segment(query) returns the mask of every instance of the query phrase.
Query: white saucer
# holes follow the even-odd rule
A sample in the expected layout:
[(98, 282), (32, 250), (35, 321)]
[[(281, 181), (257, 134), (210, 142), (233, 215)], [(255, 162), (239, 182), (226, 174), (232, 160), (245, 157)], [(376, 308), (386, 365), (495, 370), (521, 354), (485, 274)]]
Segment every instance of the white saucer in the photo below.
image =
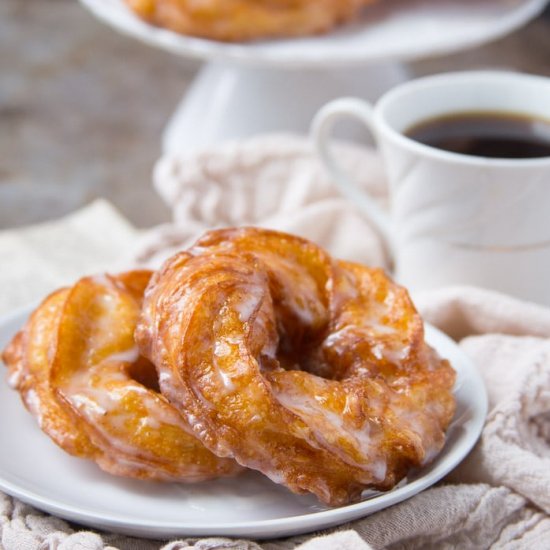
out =
[[(182, 536), (209, 536), (218, 535), (263, 538), (279, 537), (319, 530), (365, 516), (408, 498), (438, 481), (463, 459), (478, 439), (487, 412), (487, 400), (483, 383), (473, 364), (449, 338), (434, 328), (427, 326), (427, 339), (440, 353), (451, 361), (458, 374), (455, 392), (458, 406), (445, 448), (432, 464), (411, 476), (390, 493), (369, 493), (361, 503), (333, 509), (322, 506), (312, 496), (297, 496), (259, 474), (251, 472), (236, 478), (190, 485), (153, 483), (116, 478), (100, 471), (93, 463), (71, 457), (54, 445), (38, 428), (35, 420), (24, 408), (17, 393), (8, 388), (3, 376), (0, 384), (0, 489), (9, 494), (52, 514), (95, 528), (149, 538), (170, 538)], [(22, 312), (0, 319), (0, 348), (4, 347), (29, 314), (29, 308)]]
[(244, 44), (230, 44), (185, 36), (147, 24), (134, 15), (126, 6), (124, 0), (81, 0), (96, 16), (117, 29), (147, 43), (183, 56), (283, 67), (341, 67), (346, 64), (361, 64), (392, 60), (405, 60), (449, 53), (478, 45), (505, 35), (529, 21), (541, 12), (548, 0), (381, 0), (365, 8), (357, 21), (339, 28), (325, 35), (293, 39), (268, 40)]

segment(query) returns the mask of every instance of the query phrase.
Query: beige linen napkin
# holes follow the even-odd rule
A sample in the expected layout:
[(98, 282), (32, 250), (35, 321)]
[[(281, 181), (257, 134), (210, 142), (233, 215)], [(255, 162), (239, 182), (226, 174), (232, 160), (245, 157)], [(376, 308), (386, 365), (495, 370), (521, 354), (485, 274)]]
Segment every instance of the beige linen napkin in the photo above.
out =
[[(157, 228), (141, 241), (137, 259), (156, 265), (171, 252), (191, 244), (195, 238), (206, 230), (215, 227), (238, 225), (254, 225), (282, 230), (301, 235), (323, 245), (341, 258), (384, 265), (386, 261), (382, 244), (368, 222), (340, 195), (313, 155), (309, 143), (304, 139), (288, 135), (261, 136), (252, 140), (224, 145), (212, 150), (190, 156), (166, 156), (158, 162), (154, 177), (154, 185), (161, 196), (173, 210), (173, 223)], [(381, 163), (375, 152), (348, 145), (334, 148), (352, 174), (356, 174), (360, 186), (368, 186), (370, 193), (384, 206), (387, 200), (387, 192)]]
[(109, 269), (121, 269), (128, 261), (128, 255), (134, 244), (137, 232), (107, 201), (97, 200), (77, 213), (55, 221), (28, 228), (0, 231), (0, 315), (8, 313), (15, 309), (40, 299), (56, 288), (70, 283), (80, 276)]
[[(83, 531), (4, 496), (0, 500), (0, 541), (6, 550), (25, 549), (93, 550), (107, 548), (181, 550), (185, 549), (308, 550), (387, 548), (396, 549), (449, 548), (550, 549), (550, 310), (495, 293), (468, 287), (455, 287), (418, 295), (415, 300), (424, 317), (450, 334), (476, 363), (486, 382), (491, 408), (479, 443), (467, 459), (440, 484), (400, 504), (326, 533), (273, 541), (241, 541), (213, 538), (162, 543)], [(162, 158), (155, 173), (155, 186), (174, 210), (174, 223), (138, 237), (135, 246), (138, 261), (155, 265), (171, 250), (191, 242), (199, 232), (215, 225), (254, 224), (288, 230), (310, 237), (340, 256), (382, 265), (386, 262), (379, 241), (369, 225), (330, 185), (305, 140), (288, 136), (273, 136), (220, 147), (195, 156)], [(357, 179), (384, 203), (386, 192), (380, 165), (373, 153), (351, 147), (342, 147), (339, 154)], [(29, 288), (42, 284), (40, 262), (32, 264), (36, 275), (25, 282)], [(65, 254), (77, 271), (68, 242)], [(26, 257), (21, 255), (21, 264), (13, 268), (24, 273)], [(112, 254), (111, 241), (105, 240), (106, 256)], [(18, 284), (2, 270), (0, 276), (12, 284)], [(0, 255), (5, 251), (0, 233)], [(63, 274), (63, 261), (55, 268)], [(47, 235), (41, 247), (49, 245)]]

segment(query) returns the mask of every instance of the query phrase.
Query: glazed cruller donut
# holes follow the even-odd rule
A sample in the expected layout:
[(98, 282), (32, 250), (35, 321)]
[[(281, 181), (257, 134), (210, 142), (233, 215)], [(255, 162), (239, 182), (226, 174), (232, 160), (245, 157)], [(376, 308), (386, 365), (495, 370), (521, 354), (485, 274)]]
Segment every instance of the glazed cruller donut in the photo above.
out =
[(157, 375), (154, 366), (139, 355), (133, 338), (144, 290), (151, 276), (149, 271), (133, 271), (115, 276), (106, 275), (83, 278), (72, 287), (59, 290), (46, 298), (4, 351), (2, 357), (9, 370), (9, 383), (19, 391), (26, 406), (37, 419), (41, 428), (58, 445), (72, 455), (93, 460), (103, 469), (113, 474), (130, 477), (167, 481), (194, 482), (226, 475), (232, 475), (242, 470), (233, 460), (217, 457), (209, 451), (192, 435), (185, 419), (158, 391)]
[(183, 34), (223, 41), (244, 41), (267, 37), (298, 36), (326, 32), (336, 25), (352, 18), (359, 13), (360, 9), (375, 0), (181, 0), (124, 0), (142, 19)]
[(311, 242), (282, 233), (250, 228), (211, 231), (188, 250), (169, 259), (148, 285), (136, 337), (142, 353), (157, 365), (162, 393), (184, 416), (198, 439), (217, 456), (235, 458), (241, 465), (258, 470), (297, 493), (311, 492), (330, 506), (356, 501), (366, 487), (386, 490), (394, 486), (411, 468), (431, 461), (444, 445), (445, 431), (454, 414), (455, 404), (452, 392), (455, 370), (424, 342), (423, 324), (406, 291), (389, 280), (381, 270), (336, 260)]

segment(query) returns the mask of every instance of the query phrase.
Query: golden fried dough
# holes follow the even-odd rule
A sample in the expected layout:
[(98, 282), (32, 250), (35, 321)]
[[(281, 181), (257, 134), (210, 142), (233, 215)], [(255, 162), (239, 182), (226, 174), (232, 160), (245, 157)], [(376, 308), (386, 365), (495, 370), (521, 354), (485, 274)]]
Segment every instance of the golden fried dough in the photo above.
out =
[(46, 299), (32, 315), (23, 330), (16, 335), (2, 355), (10, 372), (9, 381), (20, 393), (29, 411), (37, 418), (41, 428), (62, 448), (73, 455), (94, 460), (104, 470), (117, 475), (158, 480), (197, 481), (235, 473), (241, 469), (231, 460), (218, 458), (210, 452), (192, 435), (185, 419), (158, 391), (158, 380), (154, 365), (139, 355), (134, 339), (134, 331), (140, 310), (143, 293), (151, 275), (149, 271), (135, 271), (116, 276), (86, 277), (70, 288), (58, 291)]
[(128, 5), (142, 18), (154, 24), (188, 35), (223, 41), (245, 41), (269, 37), (298, 36), (316, 34), (326, 32), (335, 26), (354, 17), (363, 6), (375, 0), (180, 0), (125, 0)]
[(390, 489), (414, 467), (426, 464), (441, 450), (456, 405), (452, 393), (455, 371), (424, 340), (423, 324), (405, 290), (389, 280), (382, 271), (332, 259), (325, 251), (307, 240), (281, 233), (251, 228), (211, 231), (192, 247), (170, 258), (153, 277), (146, 292), (136, 337), (141, 352), (158, 366), (161, 391), (186, 419), (196, 435), (215, 455), (232, 458), (298, 493), (310, 492), (329, 505), (340, 505), (358, 500), (364, 488)]

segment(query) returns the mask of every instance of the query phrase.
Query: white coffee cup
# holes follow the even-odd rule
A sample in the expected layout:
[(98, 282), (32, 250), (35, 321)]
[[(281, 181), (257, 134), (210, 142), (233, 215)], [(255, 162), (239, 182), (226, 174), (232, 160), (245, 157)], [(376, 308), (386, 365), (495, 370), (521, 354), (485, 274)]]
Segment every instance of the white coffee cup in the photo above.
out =
[[(414, 292), (450, 285), (474, 285), (504, 292), (525, 299), (550, 305), (550, 157), (527, 159), (486, 158), (452, 153), (422, 144), (404, 135), (407, 130), (421, 122), (445, 115), (467, 112), (501, 112), (522, 113), (550, 121), (550, 79), (512, 72), (475, 71), (443, 74), (419, 79), (398, 86), (387, 93), (373, 106), (363, 100), (352, 98), (337, 99), (321, 109), (313, 120), (312, 133), (319, 155), (342, 193), (353, 201), (378, 230), (393, 257), (396, 279)], [(373, 135), (382, 154), (390, 186), (390, 215), (384, 213), (341, 167), (330, 149), (330, 134), (335, 123), (345, 117), (352, 117), (365, 124)]]

